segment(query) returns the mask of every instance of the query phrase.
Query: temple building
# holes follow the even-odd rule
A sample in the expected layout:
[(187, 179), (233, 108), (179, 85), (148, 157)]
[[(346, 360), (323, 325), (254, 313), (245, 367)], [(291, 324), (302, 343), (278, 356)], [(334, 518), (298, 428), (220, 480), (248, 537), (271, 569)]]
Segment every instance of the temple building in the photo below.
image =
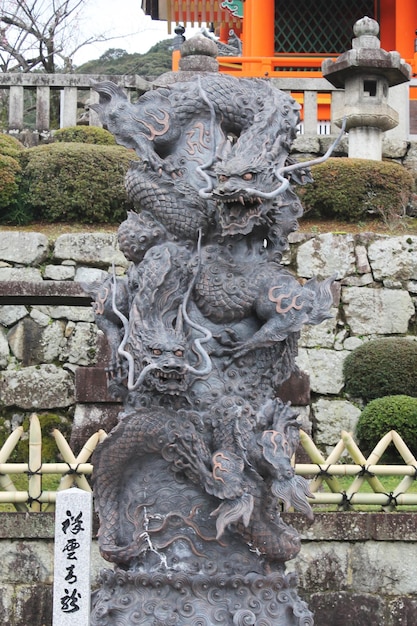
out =
[[(381, 47), (387, 51), (396, 50), (406, 62), (411, 65), (413, 76), (417, 76), (417, 0), (314, 0), (224, 0), (142, 0), (142, 8), (152, 19), (167, 20), (169, 30), (172, 23), (196, 26), (207, 23), (223, 43), (227, 43), (230, 29), (242, 40), (242, 55), (219, 57), (220, 71), (238, 76), (269, 77), (282, 78), (297, 77), (322, 78), (321, 65), (324, 58), (336, 57), (351, 47), (353, 24), (365, 14), (379, 22)], [(417, 116), (417, 87), (410, 86), (410, 109), (411, 119)]]

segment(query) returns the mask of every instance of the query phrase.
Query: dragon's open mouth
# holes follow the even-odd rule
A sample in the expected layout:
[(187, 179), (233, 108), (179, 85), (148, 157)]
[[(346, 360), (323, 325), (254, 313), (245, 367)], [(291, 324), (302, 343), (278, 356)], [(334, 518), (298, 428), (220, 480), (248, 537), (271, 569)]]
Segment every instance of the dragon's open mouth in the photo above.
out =
[(159, 391), (174, 394), (183, 391), (187, 388), (187, 384), (184, 373), (174, 370), (156, 369), (152, 371), (151, 376), (153, 386)]
[(231, 234), (248, 234), (253, 228), (253, 226), (259, 223), (262, 217), (263, 201), (258, 197), (246, 197), (240, 195), (227, 198), (222, 197), (218, 204), (220, 220), (224, 233)]

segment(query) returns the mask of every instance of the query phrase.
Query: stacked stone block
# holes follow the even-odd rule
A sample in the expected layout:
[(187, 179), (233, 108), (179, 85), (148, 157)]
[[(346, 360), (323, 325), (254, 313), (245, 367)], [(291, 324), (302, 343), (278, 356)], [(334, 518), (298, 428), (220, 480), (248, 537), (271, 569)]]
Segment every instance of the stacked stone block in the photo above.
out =
[[(325, 449), (333, 447), (339, 439), (342, 429), (354, 431), (361, 407), (357, 399), (347, 398), (344, 393), (343, 362), (348, 354), (362, 343), (381, 336), (409, 336), (410, 340), (416, 340), (414, 320), (417, 297), (417, 236), (404, 235), (392, 237), (370, 233), (353, 234), (331, 233), (316, 235), (297, 232), (293, 234), (284, 262), (303, 281), (316, 274), (320, 279), (335, 274), (333, 317), (318, 326), (307, 326), (303, 329), (299, 345), (298, 366), (309, 374), (311, 395), (309, 404), (300, 408), (305, 428), (313, 427), (317, 445)], [(106, 357), (101, 334), (96, 327), (90, 302), (86, 297), (82, 306), (61, 305), (58, 297), (53, 304), (8, 304), (0, 306), (0, 410), (3, 416), (14, 414), (13, 426), (29, 412), (55, 409), (74, 419), (75, 429), (81, 432), (86, 428), (89, 434), (98, 428), (110, 425), (119, 408), (106, 396), (104, 373)], [(51, 243), (43, 234), (6, 231), (0, 231), (0, 284), (12, 281), (58, 286), (73, 282), (81, 288), (89, 283), (102, 280), (113, 267), (119, 276), (127, 270), (127, 261), (118, 249), (116, 233), (90, 233), (64, 234)], [(97, 379), (100, 388), (94, 392), (94, 383)]]

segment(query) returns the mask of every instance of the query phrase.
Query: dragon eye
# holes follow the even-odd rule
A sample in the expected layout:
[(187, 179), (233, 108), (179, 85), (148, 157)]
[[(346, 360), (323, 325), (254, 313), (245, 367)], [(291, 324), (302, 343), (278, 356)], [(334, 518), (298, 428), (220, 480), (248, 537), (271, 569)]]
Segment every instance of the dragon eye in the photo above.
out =
[(252, 180), (254, 176), (253, 173), (249, 172), (246, 173), (242, 175), (243, 180), (248, 181)]
[(154, 348), (153, 350), (152, 348), (152, 353), (156, 356), (160, 356), (162, 354), (162, 350)]
[(219, 183), (220, 182), (225, 182), (230, 178), (227, 176), (222, 174), (218, 176)]
[(184, 351), (180, 349), (178, 349), (174, 351), (174, 355), (178, 357), (183, 357), (184, 355)]

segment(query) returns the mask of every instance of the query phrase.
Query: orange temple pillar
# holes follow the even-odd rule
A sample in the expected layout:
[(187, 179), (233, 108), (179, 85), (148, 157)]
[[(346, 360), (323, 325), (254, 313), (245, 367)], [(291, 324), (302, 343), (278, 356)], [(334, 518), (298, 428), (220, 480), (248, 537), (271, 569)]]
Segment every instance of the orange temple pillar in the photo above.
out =
[(275, 4), (274, 0), (262, 0), (262, 3), (257, 0), (244, 0), (244, 6), (243, 31), (242, 35), (243, 43), (243, 56), (257, 56), (270, 57), (274, 56), (274, 18)]
[(403, 58), (411, 59), (414, 54), (414, 44), (416, 36), (415, 33), (417, 29), (417, 4), (416, 0), (397, 0), (396, 5), (396, 19), (395, 23), (396, 27), (396, 50), (398, 50)]
[(403, 58), (408, 59), (412, 58), (414, 54), (415, 31), (417, 30), (417, 0), (380, 0), (380, 14), (381, 46), (387, 50), (397, 50)]

